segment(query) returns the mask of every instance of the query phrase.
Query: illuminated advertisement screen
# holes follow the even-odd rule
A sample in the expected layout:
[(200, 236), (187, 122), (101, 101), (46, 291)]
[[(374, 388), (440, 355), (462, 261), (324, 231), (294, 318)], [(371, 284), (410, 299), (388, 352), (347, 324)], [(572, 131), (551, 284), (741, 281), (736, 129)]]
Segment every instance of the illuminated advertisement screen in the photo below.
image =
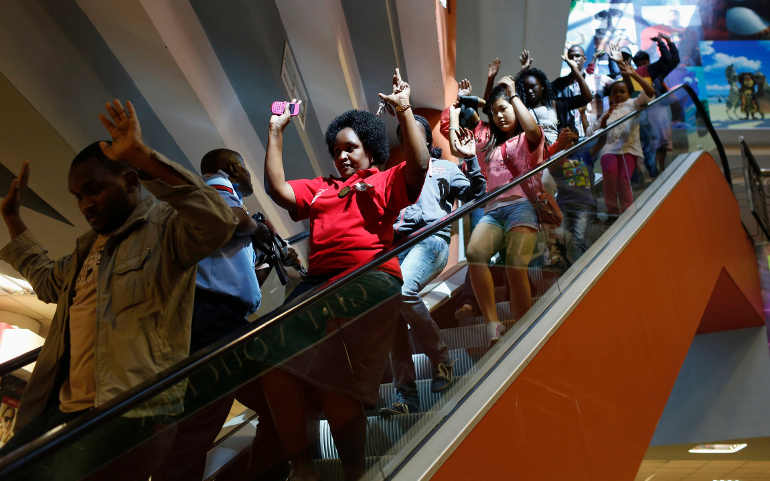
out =
[(609, 73), (607, 55), (600, 55), (610, 43), (617, 43), (621, 48), (625, 47), (633, 55), (642, 50), (649, 53), (652, 63), (660, 57), (654, 38), (661, 34), (669, 36), (679, 49), (680, 63), (664, 80), (670, 87), (686, 82), (695, 88), (699, 96), (708, 106), (712, 121), (717, 128), (770, 128), (770, 91), (765, 78), (770, 74), (770, 0), (638, 0), (634, 1), (590, 0), (575, 0), (572, 5), (568, 23), (566, 45), (582, 45), (589, 61), (599, 52), (595, 66), (601, 73)]

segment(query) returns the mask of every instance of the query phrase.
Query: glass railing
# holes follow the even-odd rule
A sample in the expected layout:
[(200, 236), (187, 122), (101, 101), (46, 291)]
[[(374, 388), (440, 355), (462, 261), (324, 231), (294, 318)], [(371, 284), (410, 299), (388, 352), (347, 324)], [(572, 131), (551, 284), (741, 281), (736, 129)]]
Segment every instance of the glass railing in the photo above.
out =
[[(11, 374), (19, 369), (32, 365), (37, 360), (42, 348), (38, 347), (17, 356), (4, 362), (0, 363), (0, 378)], [(310, 234), (309, 231), (304, 231), (284, 239), (284, 242), (290, 246), (299, 248), (299, 244), (308, 239)]]
[[(0, 460), (0, 478), (12, 480), (46, 479), (71, 480), (137, 471), (137, 479), (190, 479), (179, 473), (209, 448), (204, 431), (218, 433), (235, 399), (257, 415), (256, 437), (241, 448), (252, 453), (239, 463), (220, 462), (234, 479), (266, 479), (285, 468), (285, 460), (292, 459), (294, 470), (312, 479), (355, 479), (368, 470), (380, 477), (392, 476), (449, 415), (493, 366), (487, 361), (525, 332), (521, 320), (532, 306), (560, 294), (560, 280), (615, 222), (633, 214), (634, 200), (656, 184), (653, 175), (665, 176), (678, 154), (704, 149), (723, 166), (727, 160), (702, 107), (688, 86), (681, 86), (654, 100), (651, 104), (612, 123), (509, 184), (459, 208), (363, 266), (302, 295), (254, 323), (251, 329), (199, 352), (151, 380), (8, 452)], [(437, 326), (401, 299), (401, 282), (378, 267), (398, 256), (405, 276), (411, 280), (422, 271), (440, 272), (444, 266), (431, 264), (436, 256), (420, 255), (420, 248), (428, 245), (459, 249), (459, 262), (435, 277), (415, 283)], [(554, 191), (565, 221), (559, 226), (541, 225), (527, 201), (512, 202), (510, 194), (516, 186), (548, 171), (543, 186)], [(640, 159), (620, 155), (613, 148), (638, 129), (642, 132)], [(499, 320), (506, 330), (494, 343), (498, 328), (490, 320)], [(509, 203), (495, 206), (504, 197)]]
[(747, 206), (761, 232), (764, 236), (764, 240), (770, 240), (770, 215), (767, 204), (766, 179), (770, 176), (770, 172), (762, 169), (759, 165), (751, 151), (750, 147), (742, 136), (739, 138), (744, 174), (744, 181), (746, 192)]

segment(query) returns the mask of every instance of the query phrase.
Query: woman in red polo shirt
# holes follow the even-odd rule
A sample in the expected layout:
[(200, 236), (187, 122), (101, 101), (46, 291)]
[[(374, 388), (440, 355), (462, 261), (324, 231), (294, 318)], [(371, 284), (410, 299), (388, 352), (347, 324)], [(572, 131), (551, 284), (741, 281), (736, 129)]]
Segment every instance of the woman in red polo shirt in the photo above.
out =
[[(370, 112), (349, 111), (336, 118), (327, 129), (326, 142), (340, 176), (287, 181), (284, 174), (282, 153), (283, 131), (290, 121), (288, 113), (271, 117), (265, 167), (267, 193), (296, 220), (309, 219), (311, 236), (308, 277), (294, 292), (302, 294), (362, 265), (391, 246), (393, 239), (393, 224), (400, 210), (416, 201), (420, 194), (428, 166), (429, 156), (421, 128), (414, 118), (409, 101), (410, 88), (396, 69), (393, 79), (393, 93), (379, 96), (396, 114), (406, 141), (406, 161), (382, 172), (375, 167), (388, 161), (389, 149), (384, 123)], [(376, 405), (379, 385), (383, 375), (395, 328), (401, 282), (398, 259), (394, 257), (377, 268), (359, 276), (302, 311), (312, 315), (312, 323), (325, 323), (326, 339), (264, 375), (262, 382), (283, 446), (292, 462), (295, 479), (318, 479), (312, 467), (306, 424), (320, 407), (328, 420), (347, 478), (356, 479), (363, 473), (366, 424), (364, 405)], [(298, 323), (289, 323), (285, 336), (292, 337), (292, 324), (298, 336), (304, 327)]]

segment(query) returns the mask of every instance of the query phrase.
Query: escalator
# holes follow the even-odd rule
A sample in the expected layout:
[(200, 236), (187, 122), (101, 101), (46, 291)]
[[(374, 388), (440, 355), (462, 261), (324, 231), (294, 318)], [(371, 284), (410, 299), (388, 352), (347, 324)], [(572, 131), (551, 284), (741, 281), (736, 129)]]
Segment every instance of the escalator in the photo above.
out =
[[(358, 301), (356, 279), (449, 224), (460, 241), (470, 228), (470, 213), (527, 178), (577, 158), (592, 168), (589, 184), (597, 203), (586, 228), (587, 250), (571, 260), (548, 240), (564, 234), (541, 228), (529, 272), (534, 302), (525, 315), (515, 321), (504, 293), (497, 297), (498, 313), (509, 329), (491, 348), (482, 319), (471, 315), (457, 321), (454, 314), (466, 293), (466, 264), (461, 251), (459, 261), (422, 292), (454, 362), (455, 383), (441, 394), (430, 391), (431, 365), (417, 339), (411, 337), (420, 403), (419, 412), (383, 417), (378, 411), (397, 400), (391, 373), (386, 373), (379, 390), (379, 402), (367, 410), (366, 479), (581, 479), (633, 480), (694, 334), (728, 306), (734, 322), (749, 325), (763, 318), (754, 249), (741, 224), (722, 147), (700, 102), (688, 86), (681, 86), (654, 100), (644, 111), (628, 115), (511, 183), (457, 210), (366, 265), (260, 319), (251, 330), (195, 354), (168, 371), (0, 458), (0, 478), (9, 480), (82, 479), (173, 430), (177, 423), (225, 396), (247, 386), (274, 367), (357, 324), (393, 299), (369, 299), (357, 315), (346, 316), (343, 323), (327, 310), (332, 297)], [(669, 125), (652, 125), (673, 140), (667, 166), (653, 181), (641, 178), (633, 184), (634, 202), (619, 216), (609, 213), (602, 194), (605, 180), (596, 153), (604, 136), (614, 129), (627, 129), (635, 121), (645, 125), (651, 110), (659, 110), (650, 119), (668, 119)], [(260, 433), (259, 415), (248, 410), (229, 422), (216, 446), (209, 453), (207, 478), (239, 479), (239, 469), (256, 461), (248, 460), (252, 439)], [(116, 440), (109, 437), (122, 418), (135, 416), (149, 399), (156, 401), (181, 385), (195, 391), (195, 400), (180, 416), (159, 420), (147, 433)], [(312, 456), (321, 479), (345, 479), (328, 424), (321, 413), (313, 428)], [(81, 451), (101, 440), (102, 450), (84, 458)], [(13, 369), (33, 360), (31, 353)]]

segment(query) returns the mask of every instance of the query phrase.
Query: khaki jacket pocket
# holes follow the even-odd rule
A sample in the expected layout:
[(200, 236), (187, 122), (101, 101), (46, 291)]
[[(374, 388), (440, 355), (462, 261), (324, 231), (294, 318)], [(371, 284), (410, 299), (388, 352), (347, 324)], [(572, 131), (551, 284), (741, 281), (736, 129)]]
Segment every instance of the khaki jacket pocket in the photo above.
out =
[(148, 298), (147, 285), (147, 274), (142, 272), (151, 254), (151, 248), (146, 248), (135, 255), (123, 258), (117, 257), (111, 280), (112, 300), (113, 312), (116, 315), (127, 309), (140, 304)]

